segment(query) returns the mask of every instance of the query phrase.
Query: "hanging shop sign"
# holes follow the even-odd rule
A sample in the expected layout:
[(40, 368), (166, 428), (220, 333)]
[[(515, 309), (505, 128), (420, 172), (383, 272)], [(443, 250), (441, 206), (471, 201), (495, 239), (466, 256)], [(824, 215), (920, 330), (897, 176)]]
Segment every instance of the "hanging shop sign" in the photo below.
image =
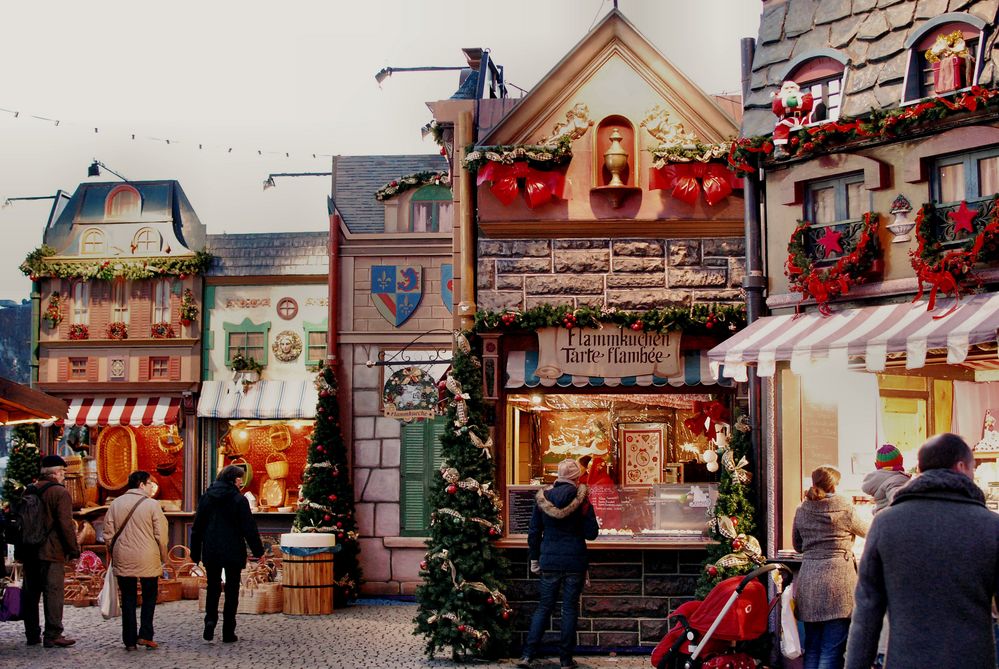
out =
[(436, 414), (436, 408), (439, 397), (438, 389), (430, 374), (418, 367), (407, 367), (396, 371), (386, 380), (383, 393), (383, 412), (386, 417), (407, 420), (433, 418)]
[(605, 327), (599, 329), (583, 328), (552, 328), (538, 329), (539, 351), (537, 377), (554, 380), (563, 375), (605, 377), (614, 378), (650, 375), (666, 378), (678, 375), (680, 371), (680, 334), (676, 332), (629, 331), (623, 328)]

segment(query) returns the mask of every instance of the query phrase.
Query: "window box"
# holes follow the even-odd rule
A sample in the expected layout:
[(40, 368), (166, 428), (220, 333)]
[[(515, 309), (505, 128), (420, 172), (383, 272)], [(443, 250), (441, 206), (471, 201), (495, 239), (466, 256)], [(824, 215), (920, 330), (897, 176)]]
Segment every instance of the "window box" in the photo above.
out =
[(69, 335), (69, 340), (85, 340), (89, 339), (89, 330), (88, 326), (84, 324), (75, 323), (70, 326)]
[(117, 340), (123, 340), (128, 338), (128, 333), (127, 324), (123, 322), (118, 321), (107, 324), (106, 335), (108, 339)]

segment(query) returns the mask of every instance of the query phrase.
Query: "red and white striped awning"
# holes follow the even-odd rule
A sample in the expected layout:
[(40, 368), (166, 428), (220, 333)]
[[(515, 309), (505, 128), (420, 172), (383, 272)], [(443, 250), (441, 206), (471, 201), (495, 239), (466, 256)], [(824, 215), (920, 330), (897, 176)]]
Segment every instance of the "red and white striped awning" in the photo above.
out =
[(774, 376), (777, 361), (790, 362), (792, 371), (799, 373), (813, 360), (827, 359), (847, 365), (850, 360), (862, 358), (867, 370), (873, 372), (885, 371), (888, 356), (904, 354), (906, 369), (923, 368), (929, 349), (947, 349), (947, 364), (961, 364), (966, 360), (970, 346), (996, 342), (999, 325), (999, 292), (962, 298), (952, 312), (953, 300), (938, 301), (934, 311), (927, 311), (926, 301), (901, 303), (850, 309), (824, 316), (816, 312), (802, 315), (785, 315), (762, 318), (708, 352), (712, 374), (718, 375), (720, 365), (723, 376), (745, 381), (747, 364), (756, 364), (759, 376)]
[(78, 398), (71, 400), (65, 423), (67, 425), (81, 425), (96, 426), (117, 425), (144, 426), (178, 424), (181, 398), (153, 397), (93, 397), (91, 398)]

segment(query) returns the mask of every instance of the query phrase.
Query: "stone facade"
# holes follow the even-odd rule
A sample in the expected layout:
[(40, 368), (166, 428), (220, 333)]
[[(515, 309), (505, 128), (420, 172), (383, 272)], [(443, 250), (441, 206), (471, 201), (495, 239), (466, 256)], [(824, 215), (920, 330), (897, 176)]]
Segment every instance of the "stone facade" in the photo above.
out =
[(708, 239), (601, 239), (501, 240), (479, 239), (478, 307), (485, 310), (526, 309), (542, 304), (594, 305), (633, 310), (707, 302), (736, 302), (741, 300), (741, 284), (744, 273), (744, 240), (740, 238), (712, 238)]

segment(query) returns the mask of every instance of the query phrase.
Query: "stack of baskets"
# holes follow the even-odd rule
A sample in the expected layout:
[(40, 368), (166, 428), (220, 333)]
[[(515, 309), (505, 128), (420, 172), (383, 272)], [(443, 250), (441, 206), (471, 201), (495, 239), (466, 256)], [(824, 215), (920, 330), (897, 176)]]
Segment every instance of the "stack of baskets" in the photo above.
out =
[(182, 592), (182, 598), (186, 600), (199, 600), (199, 590), (206, 582), (204, 570), (193, 562), (190, 557), (190, 551), (188, 547), (179, 544), (172, 547), (169, 553), (170, 566), (175, 570), (177, 580), (181, 582)]

